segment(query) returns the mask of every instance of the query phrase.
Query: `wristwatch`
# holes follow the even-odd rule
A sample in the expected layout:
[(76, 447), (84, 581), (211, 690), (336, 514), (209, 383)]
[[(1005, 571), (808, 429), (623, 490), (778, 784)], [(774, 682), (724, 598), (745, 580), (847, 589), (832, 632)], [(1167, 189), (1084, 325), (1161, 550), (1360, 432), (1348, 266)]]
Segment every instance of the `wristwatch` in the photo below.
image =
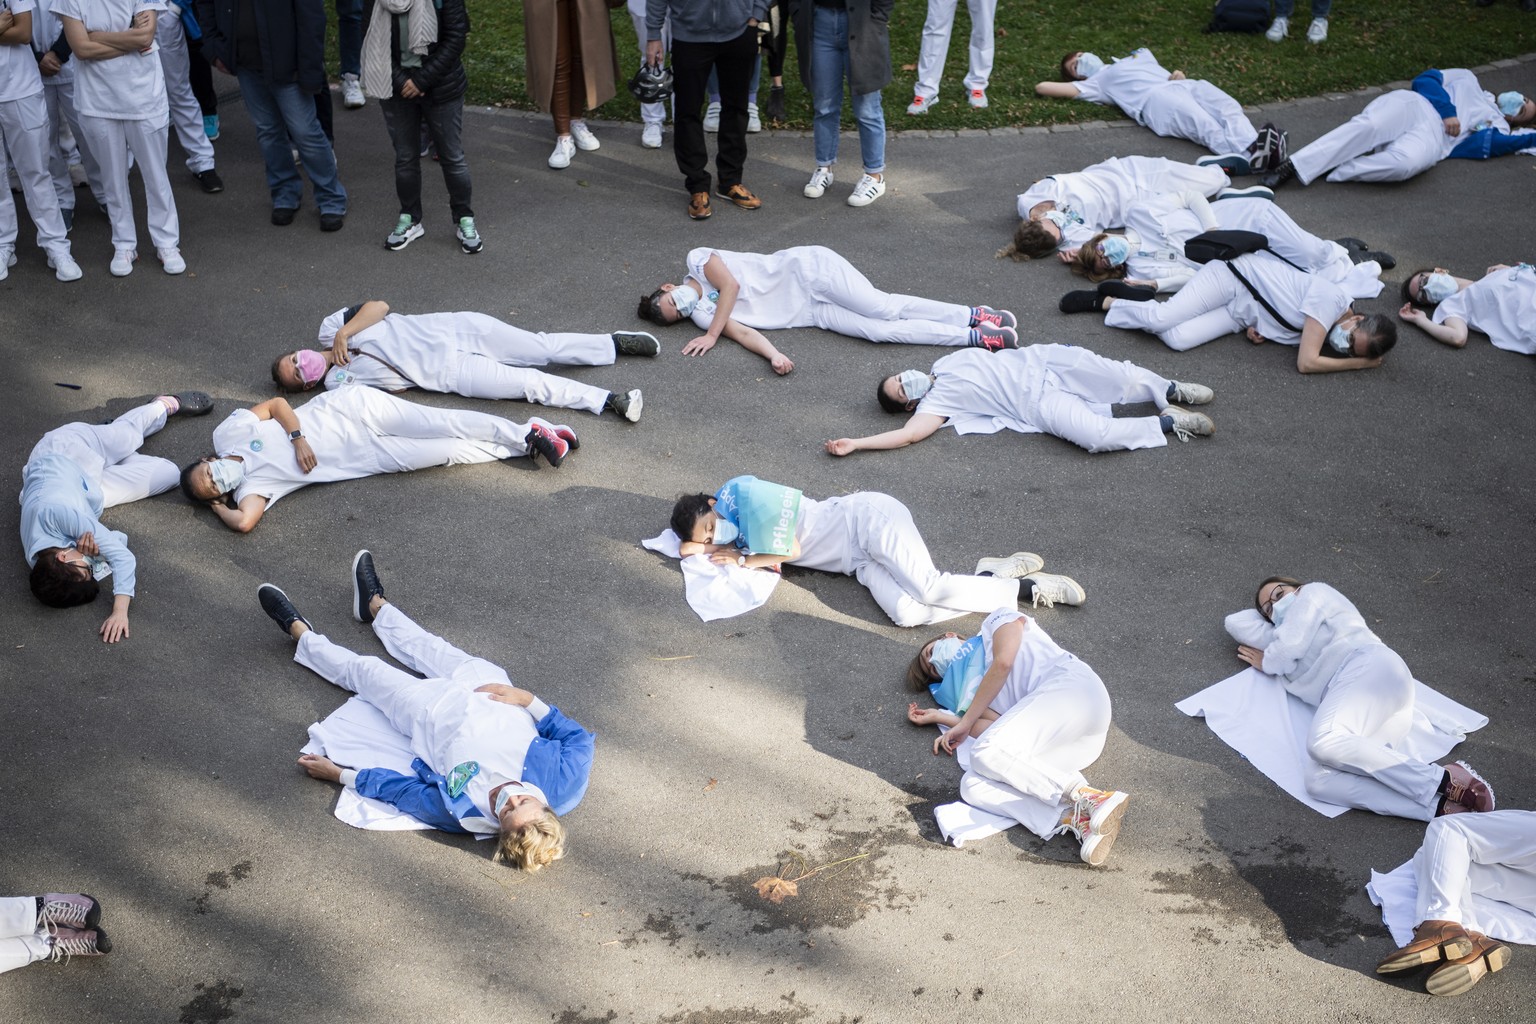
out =
[(745, 567), (746, 555), (738, 553), (738, 567)]
[(303, 438), (302, 429), (296, 429), (288, 433), (288, 437), (291, 442), (296, 441)]

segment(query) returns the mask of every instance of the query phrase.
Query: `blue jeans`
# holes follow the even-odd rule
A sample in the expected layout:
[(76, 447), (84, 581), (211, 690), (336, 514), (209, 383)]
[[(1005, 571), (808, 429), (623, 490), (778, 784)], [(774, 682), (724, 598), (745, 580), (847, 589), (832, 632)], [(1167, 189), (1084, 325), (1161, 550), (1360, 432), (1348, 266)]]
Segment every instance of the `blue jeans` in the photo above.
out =
[(298, 149), (303, 167), (313, 186), (316, 204), (321, 214), (346, 214), (347, 194), (339, 180), (334, 151), (321, 128), (316, 113), (314, 97), (306, 93), (296, 84), (273, 86), (267, 83), (262, 73), (237, 69), (237, 76), (246, 108), (255, 126), (266, 169), (267, 180), (274, 208), (298, 209), (303, 193), (303, 182), (294, 165), (290, 143)]
[[(1313, 18), (1321, 18), (1326, 19), (1329, 15), (1331, 7), (1331, 0), (1311, 0), (1311, 7)], [(1275, 0), (1274, 16), (1290, 18), (1293, 13), (1295, 6), (1295, 0)]]
[[(813, 130), (815, 157), (818, 166), (827, 167), (835, 163), (838, 149), (844, 83), (848, 76), (848, 16), (847, 11), (817, 6), (813, 13), (812, 76), (814, 113)], [(879, 91), (866, 94), (850, 93), (853, 115), (858, 122), (863, 169), (868, 175), (884, 172), (886, 131)]]
[(360, 57), (362, 41), (362, 0), (334, 0), (337, 23), (337, 34), (338, 52), (341, 74), (360, 75)]
[(428, 98), (379, 100), (395, 152), (395, 179), (401, 214), (409, 214), (419, 224), (423, 218), (421, 196), (421, 133), (424, 126), (435, 145), (449, 198), (452, 218), (455, 224), (462, 218), (474, 216), (471, 206), (471, 178), (461, 143), (463, 96), (435, 105)]

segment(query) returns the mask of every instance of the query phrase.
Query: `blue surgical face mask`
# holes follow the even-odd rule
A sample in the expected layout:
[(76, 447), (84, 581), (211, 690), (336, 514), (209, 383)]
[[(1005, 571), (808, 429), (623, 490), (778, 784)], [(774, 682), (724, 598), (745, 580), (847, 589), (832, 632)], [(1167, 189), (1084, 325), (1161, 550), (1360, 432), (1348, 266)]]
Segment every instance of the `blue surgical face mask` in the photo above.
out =
[(1100, 252), (1113, 268), (1123, 265), (1128, 258), (1130, 247), (1128, 240), (1121, 236), (1107, 236), (1099, 245)]
[(1428, 302), (1437, 304), (1454, 295), (1458, 290), (1457, 283), (1451, 275), (1439, 272), (1430, 273), (1421, 285), (1420, 292), (1421, 298)]
[(1508, 91), (1497, 95), (1497, 105), (1501, 113), (1507, 118), (1514, 117), (1518, 115), (1526, 100), (1524, 96), (1517, 91)]
[(1297, 592), (1293, 590), (1272, 603), (1271, 610), (1271, 620), (1277, 627), (1281, 624), (1289, 608), (1296, 596)]
[(244, 474), (243, 462), (222, 458), (209, 462), (209, 471), (212, 484), (221, 495), (231, 492), (243, 482)]
[(1106, 66), (1100, 57), (1090, 52), (1083, 52), (1078, 57), (1076, 64), (1077, 74), (1083, 78), (1090, 78)]
[(943, 637), (934, 642), (930, 654), (930, 661), (935, 672), (942, 677), (952, 663), (962, 644), (961, 638), (955, 637)]
[(740, 532), (736, 525), (730, 521), (717, 515), (714, 525), (712, 543), (719, 545), (731, 544), (740, 537)]
[(1330, 328), (1326, 339), (1329, 346), (1337, 352), (1347, 354), (1353, 354), (1353, 343), (1350, 336), (1350, 329), (1342, 323), (1337, 323)]
[(899, 385), (909, 401), (920, 401), (931, 390), (932, 382), (928, 374), (914, 370), (909, 370), (902, 373), (898, 378)]
[(691, 315), (700, 298), (700, 292), (687, 284), (677, 286), (669, 292), (673, 299), (680, 318), (686, 318)]

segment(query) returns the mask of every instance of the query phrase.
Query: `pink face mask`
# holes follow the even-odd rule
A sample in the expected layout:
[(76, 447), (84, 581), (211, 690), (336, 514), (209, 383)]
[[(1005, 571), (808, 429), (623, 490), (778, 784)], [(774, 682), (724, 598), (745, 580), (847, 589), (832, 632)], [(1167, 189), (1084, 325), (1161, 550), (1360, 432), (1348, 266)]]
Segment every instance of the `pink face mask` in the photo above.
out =
[(327, 371), (328, 366), (324, 356), (320, 351), (304, 349), (297, 351), (298, 371), (304, 385), (311, 385), (321, 380)]

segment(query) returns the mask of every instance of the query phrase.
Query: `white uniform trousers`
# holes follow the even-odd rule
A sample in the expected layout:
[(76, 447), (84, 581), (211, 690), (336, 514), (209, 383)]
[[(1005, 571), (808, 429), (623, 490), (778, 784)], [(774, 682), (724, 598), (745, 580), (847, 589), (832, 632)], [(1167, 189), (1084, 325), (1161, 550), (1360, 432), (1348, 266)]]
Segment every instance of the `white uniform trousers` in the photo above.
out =
[(1167, 445), (1158, 416), (1123, 418), (1101, 415), (1092, 405), (1154, 402), (1160, 410), (1167, 406), (1170, 381), (1129, 361), (1111, 361), (1081, 347), (1068, 347), (1047, 364), (1048, 376), (1032, 420), (1045, 431), (1092, 452), (1141, 449)]
[(145, 190), (149, 233), (155, 249), (177, 248), (179, 244), (179, 222), (167, 170), (168, 120), (133, 119), (129, 120), (106, 118), (80, 113), (80, 132), (99, 163), (115, 250), (137, 250), (137, 237), (128, 178), (131, 154), (139, 169)]
[(47, 454), (63, 454), (100, 483), (104, 507), (113, 507), (162, 493), (178, 486), (180, 470), (171, 460), (137, 453), (146, 438), (157, 432), (166, 424), (167, 410), (163, 402), (153, 401), (124, 413), (108, 424), (70, 423), (48, 432), (33, 448), (28, 461)]
[(299, 639), (294, 660), (336, 685), (361, 697), (382, 712), (402, 735), (413, 738), (422, 722), (422, 716), (443, 696), (445, 684), (472, 688), (485, 683), (511, 684), (508, 676), (501, 667), (469, 655), (422, 628), (392, 605), (385, 606), (372, 624), (375, 632), (391, 656), (427, 678), (422, 678), (395, 667), (374, 656), (359, 655), (335, 644), (312, 629)]
[(73, 79), (53, 84), (54, 79), (44, 79), (44, 95), (51, 132), (47, 146), (48, 166), (61, 211), (75, 209), (74, 187), (69, 171), (72, 153), (59, 142), (63, 124), (67, 124), (75, 142), (81, 164), (85, 169), (90, 190), (98, 203), (105, 207), (105, 193), (102, 183), (101, 170), (80, 127), (79, 116), (74, 103)]
[[(17, 171), (26, 200), (29, 214), (36, 228), (37, 245), (51, 256), (68, 256), (70, 250), (58, 198), (49, 175), (47, 152), (51, 132), (44, 93), (40, 91), (34, 95), (0, 103), (0, 146), (9, 151), (11, 163)], [(9, 189), (0, 184), (0, 247), (14, 247), (19, 233), (16, 205)], [(4, 162), (3, 151), (0, 151), (0, 163)]]
[(913, 296), (883, 292), (875, 287), (856, 267), (840, 257), (818, 260), (818, 280), (810, 283), (815, 297), (811, 310), (813, 321), (820, 328), (871, 341), (956, 347), (969, 344), (971, 307)]
[(1045, 681), (986, 728), (971, 744), (969, 769), (961, 780), (960, 797), (973, 807), (1013, 819), (1038, 836), (1046, 839), (1057, 833), (1070, 803), (1071, 791), (1087, 783), (1081, 771), (1096, 761), (1104, 748), (1111, 721), (1111, 700), (1101, 680), (1087, 665), (1077, 661)]
[[(1283, 208), (1268, 200), (1235, 197), (1221, 200), (1221, 205), (1213, 207), (1222, 227), (1256, 231), (1268, 237), (1270, 248), (1277, 254), (1308, 271), (1351, 288), (1355, 278), (1374, 280), (1381, 272), (1380, 265), (1371, 260), (1361, 265), (1358, 271), (1344, 247), (1333, 241), (1324, 239), (1301, 228)], [(1377, 287), (1364, 297), (1374, 297), (1381, 289)]]
[(1156, 335), (1171, 349), (1184, 351), (1243, 329), (1246, 325), (1238, 316), (1235, 308), (1242, 298), (1252, 298), (1222, 262), (1213, 262), (1206, 265), (1167, 301), (1115, 301), (1106, 313), (1104, 322), (1108, 326), (1126, 329), (1140, 329)]
[[(641, 60), (645, 59), (648, 32), (644, 0), (628, 0), (627, 8), (630, 15), (638, 42)], [(643, 124), (662, 124), (666, 118), (666, 102), (655, 102), (640, 104)], [(671, 40), (670, 29), (670, 17), (664, 23), (661, 34), (664, 54), (669, 53)]]
[(1348, 656), (1327, 686), (1314, 718), (1307, 742), (1307, 753), (1316, 763), (1309, 767), (1305, 781), (1308, 793), (1316, 798), (1382, 814), (1427, 821), (1435, 815), (1444, 768), (1408, 757), (1391, 747), (1406, 737), (1413, 723), (1415, 684), (1411, 673), (1398, 655), (1383, 644), (1364, 646)]
[(1536, 811), (1508, 810), (1482, 813), (1462, 813), (1434, 819), (1427, 828), (1423, 844), (1413, 859), (1418, 888), (1416, 921), (1449, 920), (1486, 934), (1489, 928), (1478, 919), (1472, 895), (1509, 904), (1536, 914)]
[(215, 167), (214, 149), (204, 130), (202, 110), (192, 91), (190, 83), (190, 63), (184, 27), (173, 4), (171, 9), (162, 13), (157, 21), (156, 34), (172, 124), (186, 157), (186, 166), (195, 175)]
[(908, 509), (894, 497), (873, 492), (847, 496), (841, 503), (847, 512), (852, 554), (853, 573), (897, 626), (914, 627), (948, 620), (969, 613), (985, 613), (1017, 603), (1020, 588), (1017, 580), (946, 573), (938, 571)]
[(574, 380), (545, 373), (536, 369), (503, 364), (485, 356), (472, 354), (461, 357), (456, 376), (456, 391), (467, 397), (486, 399), (521, 400), (548, 406), (581, 410), (600, 415), (610, 391)]
[(0, 974), (48, 957), (49, 951), (47, 930), (38, 926), (36, 908), (36, 898), (32, 896), (0, 897)]
[(1290, 155), (1299, 180), (1307, 185), (1328, 171), (1327, 181), (1403, 181), (1423, 172), (1445, 158), (1449, 148), (1441, 118), (1428, 101), (1414, 92), (1395, 90), (1373, 100), (1354, 118)]
[(1223, 90), (1204, 80), (1171, 81), (1152, 90), (1142, 109), (1141, 123), (1160, 136), (1188, 139), (1218, 154), (1245, 152), (1257, 139), (1257, 132), (1240, 104)]
[(445, 465), (462, 465), (496, 461), (527, 453), (524, 441), (530, 427), (504, 418), (473, 411), (435, 408), (393, 398), (370, 388), (356, 390), (365, 397), (361, 399), (358, 420), (373, 435), (371, 441), (385, 472), (405, 472)]
[(501, 363), (517, 366), (574, 365), (612, 365), (617, 359), (616, 347), (611, 334), (531, 332), (507, 323), (495, 317), (476, 312), (460, 312), (453, 315), (457, 322), (456, 329), (461, 336), (470, 336), (474, 340), (459, 340), (460, 351), (477, 351)]
[[(929, 100), (936, 98), (949, 46), (958, 0), (929, 0), (920, 47), (915, 94)], [(987, 89), (993, 65), (995, 48), (994, 24), (997, 0), (966, 0), (972, 24), (969, 46), (969, 69), (963, 83), (966, 90)]]

